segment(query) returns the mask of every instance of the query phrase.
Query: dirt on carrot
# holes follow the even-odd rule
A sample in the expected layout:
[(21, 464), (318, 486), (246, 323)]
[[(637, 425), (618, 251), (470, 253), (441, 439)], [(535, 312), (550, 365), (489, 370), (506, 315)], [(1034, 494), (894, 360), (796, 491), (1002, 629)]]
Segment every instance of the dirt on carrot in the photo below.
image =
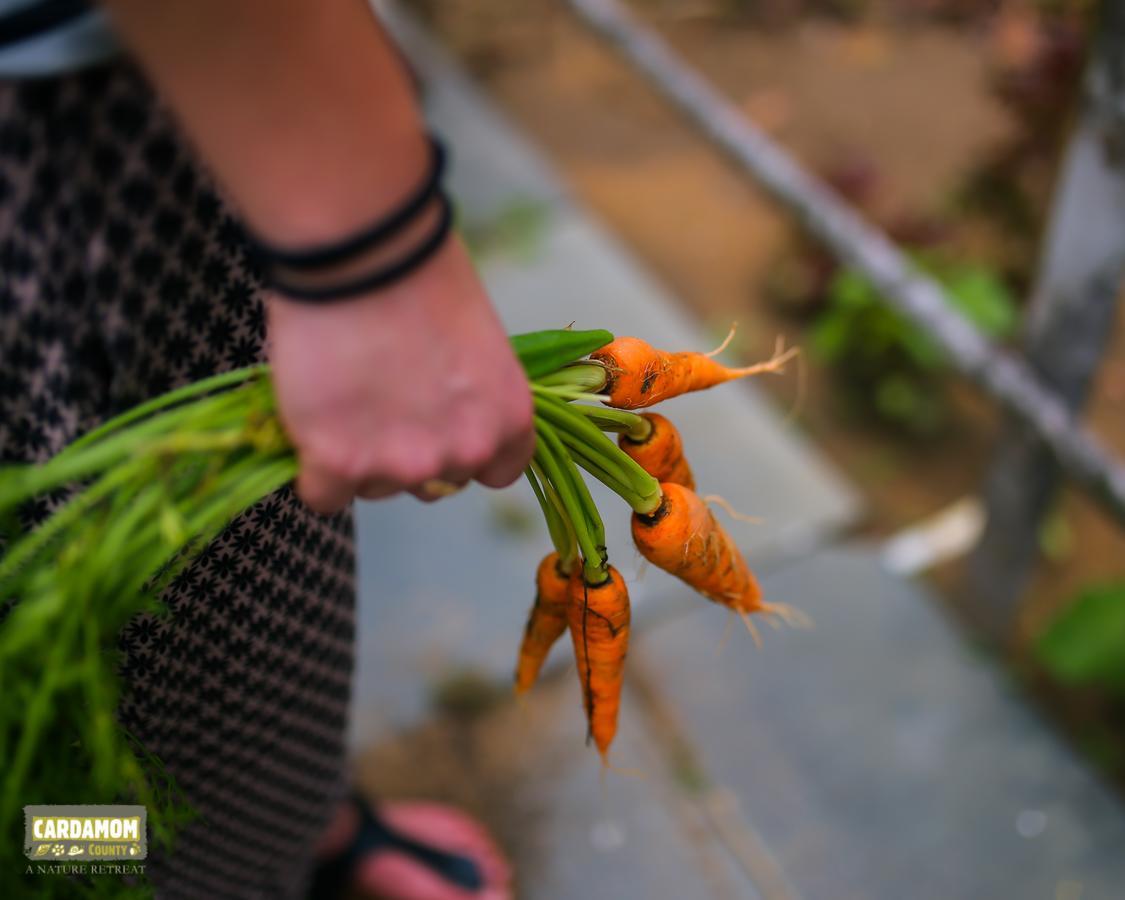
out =
[(632, 534), (637, 548), (647, 560), (678, 578), (708, 598), (739, 613), (754, 636), (758, 637), (748, 617), (751, 613), (763, 613), (777, 617), (791, 624), (804, 624), (808, 620), (800, 612), (783, 604), (765, 602), (759, 585), (737, 546), (702, 499), (688, 488), (672, 483), (661, 483), (664, 496), (661, 506), (651, 515), (634, 514), (632, 524)]
[(617, 731), (617, 722), (630, 629), (630, 606), (627, 588), (621, 575), (613, 566), (608, 566), (609, 577), (601, 584), (589, 585), (577, 568), (569, 583), (568, 621), (573, 641), (577, 666), (587, 718), (588, 738), (593, 740), (604, 762), (608, 762), (608, 751)]
[(541, 561), (536, 572), (536, 598), (529, 615), (519, 652), (515, 676), (515, 690), (517, 694), (525, 694), (534, 684), (550, 649), (567, 628), (567, 616), (569, 573), (562, 570), (558, 552), (552, 552)]
[(620, 337), (592, 354), (591, 358), (603, 364), (607, 371), (607, 380), (603, 393), (608, 396), (607, 405), (621, 409), (643, 408), (685, 393), (706, 389), (731, 380), (761, 374), (782, 372), (787, 362), (797, 355), (798, 349), (779, 350), (770, 360), (745, 367), (728, 367), (712, 358), (712, 354), (693, 352), (671, 352), (657, 349), (637, 337)]
[(642, 439), (635, 439), (627, 434), (622, 434), (619, 439), (619, 447), (647, 472), (659, 481), (678, 484), (693, 490), (695, 486), (693, 474), (684, 454), (682, 438), (677, 428), (665, 417), (657, 413), (647, 412), (640, 415), (651, 425), (648, 435)]

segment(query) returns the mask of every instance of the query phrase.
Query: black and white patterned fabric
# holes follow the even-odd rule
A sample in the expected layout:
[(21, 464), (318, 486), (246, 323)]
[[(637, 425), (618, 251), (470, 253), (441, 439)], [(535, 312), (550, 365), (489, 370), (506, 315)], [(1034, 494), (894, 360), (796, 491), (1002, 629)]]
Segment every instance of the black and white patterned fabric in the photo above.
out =
[[(240, 231), (139, 73), (123, 62), (68, 77), (0, 85), (0, 461), (42, 461), (109, 416), (172, 387), (261, 359), (264, 333), (260, 283), (245, 259)], [(121, 634), (125, 688), (118, 715), (172, 774), (201, 818), (186, 827), (173, 855), (153, 854), (148, 867), (160, 898), (271, 898), (301, 896), (314, 845), (342, 793), (354, 630), (354, 564), (350, 515), (323, 518), (310, 513), (286, 488), (237, 519), (172, 585), (165, 596), (171, 616), (137, 618)]]

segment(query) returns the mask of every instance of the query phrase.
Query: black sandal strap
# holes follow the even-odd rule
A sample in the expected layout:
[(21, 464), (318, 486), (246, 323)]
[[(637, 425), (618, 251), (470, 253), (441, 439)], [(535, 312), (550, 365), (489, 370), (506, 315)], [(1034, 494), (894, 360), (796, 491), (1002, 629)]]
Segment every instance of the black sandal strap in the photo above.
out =
[(396, 831), (375, 815), (370, 806), (358, 795), (353, 795), (351, 801), (359, 816), (359, 824), (352, 843), (337, 856), (317, 866), (308, 893), (310, 900), (333, 900), (344, 896), (353, 881), (356, 868), (362, 859), (372, 853), (387, 849), (397, 850), (411, 857), (452, 884), (468, 891), (479, 891), (484, 885), (484, 880), (476, 863), (470, 858), (429, 846)]

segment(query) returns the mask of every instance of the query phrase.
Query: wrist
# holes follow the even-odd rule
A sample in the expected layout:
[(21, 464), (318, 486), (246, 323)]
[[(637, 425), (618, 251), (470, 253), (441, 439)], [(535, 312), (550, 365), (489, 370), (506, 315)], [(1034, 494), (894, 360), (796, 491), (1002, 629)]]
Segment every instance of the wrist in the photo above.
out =
[(280, 247), (319, 246), (339, 240), (341, 236), (359, 231), (400, 207), (427, 174), (432, 151), (419, 121), (386, 130), (367, 145), (367, 151), (335, 166), (318, 164), (317, 154), (302, 152), (293, 141), (279, 141), (278, 149), (253, 182), (245, 182), (239, 204), (240, 214), (253, 233), (269, 244)]
[(280, 246), (257, 235), (250, 235), (250, 242), (268, 284), (277, 292), (291, 298), (313, 303), (331, 302), (350, 299), (388, 286), (410, 275), (439, 250), (446, 240), (452, 227), (452, 206), (442, 187), (445, 162), (444, 146), (435, 137), (429, 141), (428, 166), (424, 177), (408, 190), (401, 204), (372, 223), (329, 241), (313, 244)]

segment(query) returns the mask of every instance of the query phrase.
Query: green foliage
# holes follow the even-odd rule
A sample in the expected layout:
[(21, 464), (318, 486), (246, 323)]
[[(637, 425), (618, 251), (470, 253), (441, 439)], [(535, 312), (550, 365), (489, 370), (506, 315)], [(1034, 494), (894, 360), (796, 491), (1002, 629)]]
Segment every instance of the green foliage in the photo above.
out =
[[(43, 465), (0, 468), (0, 513), (5, 518), (5, 550), (0, 559), (0, 608), (14, 603), (0, 625), (0, 779), (0, 896), (23, 896), (23, 804), (131, 802), (146, 806), (154, 845), (167, 846), (192, 812), (159, 762), (116, 724), (114, 714), (120, 692), (116, 643), (121, 628), (138, 612), (157, 610), (157, 596), (192, 556), (242, 510), (290, 480), (297, 467), (274, 413), (272, 387), (265, 370), (257, 368), (222, 375), (168, 394), (123, 415), (77, 441)], [(43, 876), (35, 881), (36, 896), (101, 896), (125, 893), (118, 878), (98, 879), (83, 885), (72, 879)], [(59, 491), (70, 498), (35, 530), (20, 533), (14, 512), (39, 497)]]
[(1083, 590), (1073, 602), (1054, 619), (1035, 645), (1036, 656), (1048, 671), (1061, 682), (1073, 685), (1098, 686), (1125, 699), (1125, 581), (1092, 586)]
[[(839, 373), (854, 403), (880, 420), (914, 434), (932, 434), (944, 423), (946, 412), (944, 377), (949, 369), (942, 349), (925, 333), (891, 309), (867, 279), (853, 270), (843, 270), (831, 281), (825, 310), (818, 319), (811, 335), (811, 350)], [(918, 263), (942, 282), (955, 310), (990, 338), (1003, 339), (1013, 334), (1017, 321), (1016, 305), (1003, 282), (987, 268), (971, 264)]]
[[(137, 612), (160, 612), (159, 596), (191, 559), (237, 515), (290, 481), (297, 472), (297, 459), (278, 418), (268, 366), (259, 366), (216, 376), (178, 389), (140, 405), (83, 436), (42, 465), (0, 465), (0, 762), (0, 898), (30, 895), (23, 857), (23, 804), (137, 803), (146, 806), (153, 845), (167, 848), (192, 812), (162, 764), (114, 721), (121, 688), (116, 644), (120, 630)], [(537, 372), (552, 379), (551, 386), (535, 383), (537, 411), (555, 402), (569, 418), (558, 431), (585, 451), (581, 461), (629, 482), (630, 459), (594, 428), (601, 445), (583, 436), (587, 420), (556, 397), (578, 394), (590, 386), (589, 370), (605, 379), (597, 365), (569, 365), (612, 340), (610, 332), (557, 330), (513, 336), (512, 345), (532, 380)], [(566, 490), (559, 491), (577, 521), (597, 526), (587, 549), (600, 565), (604, 539), (599, 517), (569, 452), (553, 426), (539, 418), (536, 423), (540, 438), (553, 442), (550, 459), (565, 467)], [(34, 878), (34, 895), (46, 897), (149, 896), (152, 890), (143, 882), (132, 891), (112, 876), (91, 881), (45, 875)], [(50, 496), (65, 501), (34, 529), (21, 529), (20, 512)], [(545, 477), (543, 484), (556, 497), (555, 484)]]
[(493, 257), (507, 257), (519, 260), (533, 259), (541, 246), (549, 218), (549, 208), (541, 202), (529, 199), (516, 199), (486, 221), (459, 221), (458, 228), (474, 260), (478, 263)]
[(1064, 512), (1057, 508), (1046, 514), (1039, 527), (1038, 540), (1040, 551), (1047, 561), (1056, 564), (1062, 564), (1073, 555), (1075, 539), (1074, 531)]
[(554, 372), (563, 366), (576, 361), (611, 342), (614, 336), (606, 330), (594, 330), (576, 331), (568, 329), (555, 329), (510, 336), (509, 340), (529, 379), (534, 379)]

